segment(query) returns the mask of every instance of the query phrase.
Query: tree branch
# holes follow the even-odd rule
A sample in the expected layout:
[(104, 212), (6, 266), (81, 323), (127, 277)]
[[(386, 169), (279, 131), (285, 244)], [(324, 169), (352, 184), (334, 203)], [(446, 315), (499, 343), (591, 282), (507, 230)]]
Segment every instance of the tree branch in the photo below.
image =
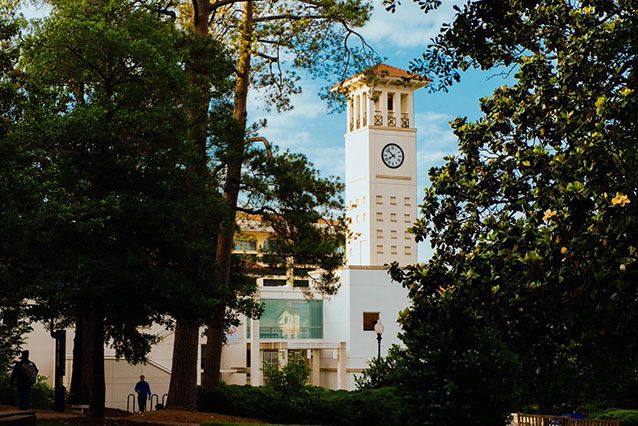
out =
[(264, 137), (255, 137), (247, 139), (244, 143), (244, 145), (249, 145), (256, 142), (261, 142), (265, 147), (267, 154), (267, 155), (270, 159), (272, 156), (272, 151), (270, 142)]

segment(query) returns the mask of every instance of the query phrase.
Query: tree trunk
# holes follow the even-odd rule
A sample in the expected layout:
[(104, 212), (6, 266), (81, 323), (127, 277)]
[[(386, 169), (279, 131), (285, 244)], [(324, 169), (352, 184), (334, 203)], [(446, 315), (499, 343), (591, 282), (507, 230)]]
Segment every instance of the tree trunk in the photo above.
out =
[(182, 320), (177, 322), (175, 333), (175, 339), (173, 349), (171, 376), (168, 395), (167, 408), (194, 411), (196, 406), (197, 358), (197, 350), (199, 335), (199, 328), (195, 322), (189, 322)]
[(87, 316), (87, 312), (82, 312), (76, 317), (75, 328), (75, 333), (73, 351), (72, 375), (69, 393), (69, 404), (89, 404), (89, 382), (91, 375), (91, 370), (87, 367), (89, 363), (88, 359), (90, 355), (89, 351), (88, 340), (86, 334), (87, 330), (86, 326)]
[[(196, 322), (178, 318), (174, 334), (175, 338), (173, 349), (172, 371), (170, 380), (167, 407), (189, 410), (196, 410), (197, 364), (197, 357), (199, 338), (199, 327)], [(188, 71), (190, 82), (197, 91), (197, 99), (195, 99), (189, 112), (190, 124), (190, 137), (196, 145), (201, 162), (198, 166), (198, 173), (207, 173), (208, 158), (206, 145), (210, 97), (209, 92), (210, 80), (206, 67), (202, 65), (208, 58), (193, 56)], [(192, 24), (194, 33), (202, 37), (208, 37), (208, 19), (210, 12), (209, 0), (193, 0)]]
[(86, 337), (85, 343), (88, 348), (89, 356), (87, 360), (87, 370), (90, 374), (89, 381), (90, 386), (89, 391), (89, 407), (87, 417), (93, 421), (100, 422), (104, 419), (105, 391), (104, 349), (104, 315), (101, 307), (94, 304), (88, 312), (85, 323), (86, 333), (84, 336)]
[[(241, 170), (244, 158), (244, 132), (229, 143), (230, 152), (224, 189), (224, 198), (231, 213), (230, 225), (222, 230), (218, 238), (216, 252), (216, 258), (219, 270), (219, 285), (227, 287), (229, 281), (234, 232), (235, 216), (241, 180)], [(246, 1), (243, 5), (242, 28), (242, 37), (235, 90), (233, 117), (239, 125), (242, 130), (246, 128), (247, 114), (247, 100), (249, 85), (253, 39), (252, 31), (253, 23), (253, 1)], [(223, 345), (225, 306), (220, 306), (215, 311), (211, 323), (207, 325), (207, 356), (205, 360), (202, 387), (207, 388), (217, 387), (221, 380), (221, 354)]]

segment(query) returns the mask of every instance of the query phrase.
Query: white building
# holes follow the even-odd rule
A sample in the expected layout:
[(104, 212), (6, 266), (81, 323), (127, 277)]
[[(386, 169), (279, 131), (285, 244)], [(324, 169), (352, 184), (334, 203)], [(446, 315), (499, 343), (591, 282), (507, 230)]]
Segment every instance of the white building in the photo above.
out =
[[(263, 385), (262, 367), (268, 364), (285, 363), (290, 355), (306, 357), (312, 369), (311, 384), (336, 389), (354, 389), (354, 376), (365, 369), (369, 360), (377, 355), (377, 341), (374, 326), (379, 317), (385, 326), (381, 351), (383, 356), (390, 345), (398, 343), (398, 312), (408, 306), (407, 292), (398, 283), (392, 283), (384, 265), (396, 261), (403, 265), (417, 263), (417, 248), (413, 237), (408, 231), (417, 216), (416, 184), (416, 129), (414, 125), (414, 91), (426, 85), (426, 81), (397, 68), (381, 64), (347, 80), (334, 89), (348, 94), (346, 142), (346, 215), (350, 220), (353, 237), (346, 242), (347, 264), (339, 271), (340, 289), (337, 295), (328, 298), (315, 293), (314, 300), (309, 300), (300, 288), (309, 283), (284, 271), (278, 276), (259, 278), (257, 295), (266, 307), (260, 320), (248, 320), (230, 332), (222, 356), (222, 377), (225, 383)], [(161, 337), (161, 342), (153, 347), (146, 364), (135, 366), (116, 360), (112, 351), (107, 350), (105, 360), (107, 406), (127, 409), (127, 398), (140, 374), (145, 375), (159, 401), (169, 388), (173, 334), (157, 326), (153, 332)], [(27, 345), (42, 374), (53, 380), (54, 341), (39, 327), (29, 338)], [(252, 218), (243, 218), (241, 235), (236, 238), (236, 250), (255, 255), (268, 240), (269, 230), (261, 228)], [(69, 387), (73, 332), (67, 334), (67, 371), (64, 384)]]

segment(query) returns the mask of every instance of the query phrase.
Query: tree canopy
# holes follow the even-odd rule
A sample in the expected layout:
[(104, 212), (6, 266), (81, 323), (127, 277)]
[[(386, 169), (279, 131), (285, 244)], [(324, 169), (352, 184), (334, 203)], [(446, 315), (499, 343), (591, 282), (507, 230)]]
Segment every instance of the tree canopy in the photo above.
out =
[[(493, 70), (511, 67), (515, 83), (499, 88), (489, 97), (481, 100), (482, 117), (474, 122), (459, 117), (451, 123), (459, 144), (459, 154), (447, 157), (445, 165), (431, 169), (420, 220), (412, 227), (418, 241), (428, 240), (435, 252), (425, 264), (392, 270), (393, 276), (408, 288), (412, 304), (402, 317), (406, 363), (426, 380), (408, 380), (408, 389), (420, 391), (426, 398), (415, 403), (437, 408), (424, 417), (434, 425), (437, 415), (461, 415), (450, 402), (506, 380), (494, 389), (509, 389), (510, 395), (495, 390), (487, 404), (502, 414), (479, 424), (497, 424), (514, 408), (512, 396), (521, 391), (518, 404), (537, 405), (542, 411), (589, 402), (636, 406), (634, 379), (635, 359), (638, 286), (636, 271), (637, 212), (635, 199), (638, 194), (636, 108), (638, 10), (634, 1), (596, 1), (536, 0), (532, 1), (473, 1), (459, 8), (452, 22), (444, 26), (422, 57), (413, 62), (413, 68), (434, 80), (434, 89), (445, 89), (470, 66)], [(462, 409), (480, 416), (480, 405), (464, 404)], [(426, 10), (436, 9), (440, 1), (421, 1)], [(493, 374), (499, 365), (508, 375)]]
[[(57, 3), (49, 15), (24, 38), (17, 67), (19, 93), (24, 97), (25, 111), (21, 121), (12, 120), (14, 128), (2, 135), (1, 148), (24, 162), (1, 170), (12, 200), (26, 198), (17, 188), (25, 188), (31, 203), (6, 210), (21, 220), (8, 226), (22, 249), (14, 252), (10, 269), (16, 277), (7, 283), (23, 290), (19, 295), (33, 300), (32, 314), (42, 320), (55, 319), (59, 325), (72, 323), (88, 332), (82, 341), (89, 354), (79, 366), (90, 372), (91, 417), (103, 417), (104, 392), (103, 347), (108, 341), (119, 355), (134, 363), (144, 359), (154, 338), (140, 327), (164, 321), (168, 314), (200, 321), (216, 302), (214, 248), (219, 217), (224, 209), (214, 179), (196, 171), (200, 162), (195, 143), (188, 136), (187, 109), (192, 88), (183, 65), (190, 55), (189, 35), (176, 27), (175, 22), (155, 13), (151, 2), (85, 1)], [(198, 47), (217, 59), (208, 71), (218, 77), (214, 80), (223, 83), (230, 68), (219, 43)], [(199, 217), (210, 217), (203, 223)]]

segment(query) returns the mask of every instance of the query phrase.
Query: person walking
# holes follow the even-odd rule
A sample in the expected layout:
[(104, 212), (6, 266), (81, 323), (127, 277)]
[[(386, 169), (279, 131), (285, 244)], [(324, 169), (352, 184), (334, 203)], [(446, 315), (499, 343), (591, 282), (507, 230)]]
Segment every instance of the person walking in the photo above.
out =
[(27, 350), (21, 352), (21, 359), (15, 362), (10, 379), (11, 386), (17, 386), (19, 399), (19, 410), (26, 410), (30, 407), (30, 402), (29, 400), (31, 389), (37, 380), (37, 376), (39, 371), (34, 363), (29, 360), (29, 351)]
[(145, 381), (145, 375), (140, 375), (140, 381), (136, 384), (134, 389), (138, 396), (139, 412), (146, 412), (146, 402), (151, 396), (150, 386), (148, 382)]

